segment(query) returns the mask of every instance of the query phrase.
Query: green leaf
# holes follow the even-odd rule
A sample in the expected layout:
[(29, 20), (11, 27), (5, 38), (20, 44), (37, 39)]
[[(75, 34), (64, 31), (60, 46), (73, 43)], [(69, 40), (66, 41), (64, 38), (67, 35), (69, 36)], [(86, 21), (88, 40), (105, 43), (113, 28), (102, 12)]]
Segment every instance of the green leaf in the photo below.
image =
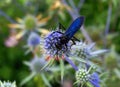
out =
[(44, 73), (41, 73), (41, 76), (43, 80), (48, 87), (52, 87), (48, 80), (45, 76)]
[(113, 6), (117, 7), (117, 2), (118, 4), (117, 0), (112, 0)]
[(93, 85), (89, 82), (86, 83), (88, 87), (93, 87)]
[(116, 69), (114, 69), (114, 71), (118, 78), (120, 79), (120, 69), (119, 71), (116, 67)]
[(64, 13), (60, 11), (59, 13), (59, 17), (60, 16), (62, 20), (65, 20), (66, 18)]
[(21, 82), (20, 85), (22, 86), (32, 79), (36, 74), (34, 71), (33, 73), (32, 73)]
[(102, 85), (105, 87), (106, 83), (105, 83), (109, 78), (109, 71), (105, 72), (104, 72), (99, 75), (99, 76), (101, 80)]

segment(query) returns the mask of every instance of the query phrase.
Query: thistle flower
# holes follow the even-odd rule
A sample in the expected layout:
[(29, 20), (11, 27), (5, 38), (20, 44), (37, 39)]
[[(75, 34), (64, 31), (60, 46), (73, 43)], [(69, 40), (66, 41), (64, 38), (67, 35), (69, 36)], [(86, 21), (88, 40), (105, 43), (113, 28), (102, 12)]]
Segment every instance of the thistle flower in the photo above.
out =
[(109, 51), (105, 49), (101, 50), (93, 51), (93, 47), (95, 46), (95, 43), (87, 44), (82, 42), (78, 42), (78, 43), (75, 44), (77, 45), (72, 46), (73, 51), (73, 55), (74, 54), (80, 57), (81, 58), (89, 58), (99, 56), (99, 55), (107, 52)]
[(9, 27), (13, 29), (19, 29), (19, 33), (18, 31), (15, 36), (14, 36), (16, 40), (18, 40), (24, 36), (27, 32), (31, 32), (36, 31), (44, 34), (45, 32), (45, 34), (49, 32), (45, 29), (41, 27), (44, 26), (49, 19), (49, 17), (43, 18), (43, 20), (41, 15), (39, 15), (36, 17), (32, 15), (29, 14), (27, 15), (22, 19), (18, 18), (17, 21), (19, 23), (13, 24), (9, 24)]
[(23, 47), (26, 48), (27, 48), (27, 50), (25, 54), (29, 54), (27, 53), (31, 52), (36, 54), (36, 52), (40, 52), (41, 50), (40, 51), (41, 46), (40, 48), (41, 40), (41, 39), (39, 35), (35, 32), (31, 32), (29, 36), (28, 35), (27, 44)]
[(9, 82), (4, 82), (6, 81), (2, 82), (0, 80), (0, 87), (16, 87), (16, 83), (14, 82), (12, 83), (8, 81)]
[(77, 68), (73, 62), (68, 58), (71, 53), (71, 51), (70, 53), (72, 44), (70, 41), (64, 44), (60, 44), (61, 42), (60, 43), (61, 38), (63, 35), (63, 33), (59, 31), (54, 31), (52, 32), (48, 35), (47, 35), (45, 39), (45, 43), (44, 48), (46, 49), (46, 53), (49, 55), (48, 58), (48, 59), (51, 58), (58, 60), (59, 60), (59, 58), (65, 59), (69, 64), (71, 64), (74, 69), (77, 70)]
[(84, 85), (86, 85), (90, 83), (95, 87), (100, 87), (99, 83), (100, 81), (99, 77), (97, 73), (92, 71), (92, 67), (91, 66), (88, 70), (83, 68), (82, 68), (77, 71), (76, 70), (75, 78), (76, 76), (76, 80), (75, 85), (76, 83), (81, 85), (81, 87)]
[(24, 62), (28, 67), (29, 65), (30, 71), (31, 69), (31, 74), (27, 77), (24, 79), (23, 80), (21, 83), (21, 86), (28, 82), (29, 81), (34, 77), (37, 75), (41, 75), (41, 76), (45, 83), (48, 87), (52, 87), (51, 86), (49, 82), (48, 79), (44, 74), (46, 73), (43, 72), (50, 71), (48, 68), (50, 67), (44, 67), (46, 68), (42, 69), (47, 63), (47, 62), (43, 57), (39, 58), (40, 57), (36, 56), (29, 62)]
[(40, 73), (44, 71), (47, 71), (48, 69), (48, 67), (44, 68), (41, 72), (41, 70), (47, 63), (47, 62), (44, 58), (40, 58), (36, 56), (29, 62), (25, 62), (26, 65), (28, 65), (31, 71), (37, 73), (35, 74)]
[(27, 43), (28, 46), (32, 47), (36, 46), (40, 44), (40, 37), (37, 33), (33, 32), (32, 31), (28, 38)]
[(45, 46), (44, 46), (47, 51), (47, 55), (48, 53), (51, 57), (60, 58), (58, 57), (63, 58), (61, 57), (70, 55), (70, 53), (71, 43), (68, 42), (67, 44), (63, 44), (62, 46), (62, 44), (59, 46), (56, 45), (59, 43), (60, 43), (60, 39), (63, 34), (60, 32), (54, 31), (50, 33), (45, 39)]
[(38, 29), (44, 25), (45, 25), (47, 21), (49, 18), (50, 17), (47, 17), (43, 19), (41, 19), (42, 17), (42, 15), (39, 15), (36, 17), (32, 15), (29, 14), (27, 15), (22, 19), (18, 18), (17, 21), (19, 23), (13, 24), (9, 24), (9, 27), (14, 29), (27, 30), (31, 30)]

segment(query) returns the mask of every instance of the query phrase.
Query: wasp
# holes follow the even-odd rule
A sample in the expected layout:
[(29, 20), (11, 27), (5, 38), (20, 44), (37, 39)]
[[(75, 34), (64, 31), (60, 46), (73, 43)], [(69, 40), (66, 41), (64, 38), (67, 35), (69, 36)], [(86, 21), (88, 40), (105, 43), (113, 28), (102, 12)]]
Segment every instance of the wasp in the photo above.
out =
[[(75, 40), (80, 41), (78, 39), (74, 37), (74, 35), (80, 28), (83, 24), (84, 20), (84, 17), (82, 16), (77, 18), (71, 23), (71, 24), (65, 32), (66, 33), (59, 32), (61, 31), (55, 31), (62, 34), (62, 36), (58, 38), (61, 40), (55, 44), (58, 49), (60, 50), (62, 45), (65, 45), (67, 48), (67, 44), (71, 39), (74, 45), (75, 44)], [(62, 29), (66, 29), (62, 26), (64, 25), (59, 24), (59, 29), (64, 28)]]

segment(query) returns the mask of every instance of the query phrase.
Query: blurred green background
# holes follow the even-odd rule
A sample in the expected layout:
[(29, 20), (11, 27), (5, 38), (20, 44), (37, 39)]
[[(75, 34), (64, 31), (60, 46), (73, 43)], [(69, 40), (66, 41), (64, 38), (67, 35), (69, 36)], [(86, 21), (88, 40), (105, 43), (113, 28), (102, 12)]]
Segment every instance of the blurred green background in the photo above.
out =
[[(105, 84), (107, 84), (107, 87), (119, 87), (120, 85), (120, 64), (119, 66), (120, 60), (120, 56), (119, 58), (120, 52), (120, 5), (120, 1), (118, 0), (73, 0), (74, 4), (74, 6), (71, 2), (71, 0), (0, 0), (0, 80), (5, 81), (3, 80), (8, 81), (8, 80), (12, 81), (16, 81), (16, 82), (18, 86), (19, 87), (19, 83), (27, 76), (28, 76), (30, 72), (28, 68), (28, 67), (23, 64), (23, 61), (27, 60), (29, 61), (32, 57), (31, 58), (32, 54), (26, 55), (25, 56), (25, 51), (23, 47), (24, 43), (25, 44), (24, 40), (21, 40), (17, 46), (11, 47), (7, 47), (5, 44), (5, 40), (9, 37), (11, 29), (7, 26), (9, 25), (7, 24), (16, 23), (16, 18), (24, 18), (27, 14), (31, 14), (35, 16), (42, 14), (43, 17), (48, 17), (49, 15), (50, 19), (46, 22), (48, 23), (43, 27), (49, 30), (53, 29), (57, 26), (58, 22), (61, 22), (66, 27), (70, 24), (72, 20), (72, 16), (71, 16), (69, 11), (73, 12), (73, 16), (76, 16), (76, 11), (80, 15), (81, 15), (85, 16), (85, 20), (84, 24), (86, 32), (88, 33), (93, 42), (96, 42), (98, 48), (106, 48), (111, 50), (104, 58), (105, 65), (104, 69), (108, 72), (108, 77), (106, 81), (105, 79)], [(36, 78), (31, 80), (23, 87), (45, 87), (43, 86), (39, 86), (39, 81), (35, 81)], [(86, 39), (82, 33), (83, 32), (78, 32), (75, 36), (81, 39), (86, 40)], [(66, 2), (67, 4), (69, 6), (66, 6)], [(39, 79), (38, 79), (38, 80), (42, 81)], [(54, 83), (57, 84), (57, 83), (58, 82)]]

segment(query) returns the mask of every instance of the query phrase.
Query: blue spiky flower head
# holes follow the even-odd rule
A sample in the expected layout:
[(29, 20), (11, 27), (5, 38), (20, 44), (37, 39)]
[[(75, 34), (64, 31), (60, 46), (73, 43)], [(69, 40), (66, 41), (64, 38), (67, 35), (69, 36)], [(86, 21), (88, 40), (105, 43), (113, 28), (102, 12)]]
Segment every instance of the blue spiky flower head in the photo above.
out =
[(0, 81), (0, 87), (16, 87), (16, 83), (14, 82), (12, 83), (8, 81), (6, 83), (5, 81), (3, 82)]
[(71, 43), (70, 42), (63, 44), (62, 45), (60, 41), (61, 39), (62, 35), (63, 37), (63, 33), (59, 31), (54, 31), (52, 32), (48, 35), (46, 36), (45, 41), (45, 45), (44, 46), (46, 50), (46, 53), (50, 55), (52, 57), (56, 57), (54, 58), (58, 57), (62, 58), (64, 56), (68, 56), (70, 53)]
[(73, 45), (71, 41), (65, 42), (63, 42), (62, 44), (61, 39), (63, 39), (65, 38), (61, 36), (63, 36), (63, 33), (59, 31), (54, 31), (52, 32), (46, 36), (45, 40), (45, 44), (44, 47), (46, 51), (46, 52), (49, 56), (48, 55), (47, 59), (52, 58), (58, 60), (61, 58), (65, 60), (76, 70), (78, 69), (76, 65), (68, 58), (71, 54), (71, 46)]
[(41, 50), (38, 49), (40, 48), (42, 47), (40, 47), (42, 43), (41, 44), (42, 40), (40, 36), (37, 32), (30, 32), (29, 37), (28, 35), (27, 44), (23, 47), (28, 49), (27, 50), (25, 53), (26, 54), (30, 53), (28, 52), (36, 53)]
[(30, 47), (36, 46), (40, 44), (40, 37), (37, 33), (33, 32), (32, 31), (28, 38), (27, 42), (28, 46), (32, 46)]
[(75, 83), (82, 85), (87, 85), (87, 83), (91, 83), (94, 87), (100, 87), (99, 82), (100, 84), (100, 80), (98, 74), (98, 73), (93, 71), (94, 69), (95, 68), (91, 66), (88, 70), (85, 68), (81, 68), (77, 70), (75, 75), (76, 79), (76, 82)]

